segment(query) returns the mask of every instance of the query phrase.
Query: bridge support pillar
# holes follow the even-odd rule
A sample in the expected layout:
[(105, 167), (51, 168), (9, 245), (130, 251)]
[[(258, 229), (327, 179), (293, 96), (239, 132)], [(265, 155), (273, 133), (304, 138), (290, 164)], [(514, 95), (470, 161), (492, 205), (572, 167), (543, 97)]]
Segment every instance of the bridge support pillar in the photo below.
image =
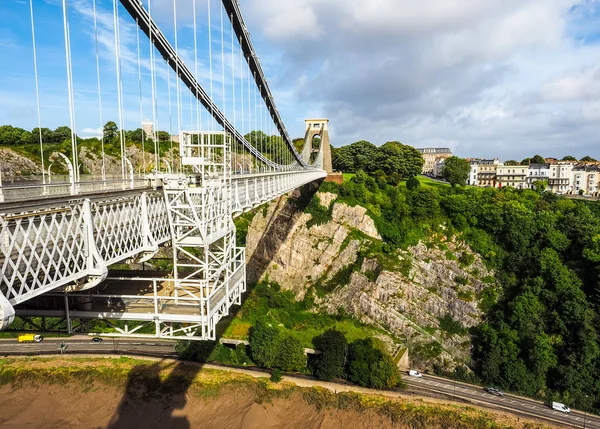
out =
[(83, 236), (85, 242), (86, 256), (86, 276), (81, 279), (76, 281), (75, 284), (64, 287), (66, 292), (71, 292), (85, 290), (95, 287), (103, 281), (104, 281), (108, 273), (108, 269), (96, 245), (96, 240), (94, 230), (94, 224), (90, 199), (85, 199), (82, 205), (81, 215), (83, 218), (83, 225), (85, 229)]
[(0, 291), (0, 331), (6, 329), (10, 325), (11, 325), (14, 320), (15, 314), (15, 310), (9, 302)]

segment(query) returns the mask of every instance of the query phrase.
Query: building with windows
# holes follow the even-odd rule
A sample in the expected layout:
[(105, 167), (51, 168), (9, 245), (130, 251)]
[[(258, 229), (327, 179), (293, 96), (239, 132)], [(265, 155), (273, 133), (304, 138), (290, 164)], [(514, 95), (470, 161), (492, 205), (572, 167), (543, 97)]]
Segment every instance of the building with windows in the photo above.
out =
[(469, 176), (467, 180), (467, 185), (474, 186), (478, 186), (478, 167), (479, 159), (467, 159), (470, 163), (471, 168), (469, 174)]
[(478, 164), (477, 173), (477, 178), (478, 186), (487, 187), (496, 187), (496, 175), (499, 162), (497, 158), (492, 159), (494, 160), (479, 160)]
[(548, 181), (550, 177), (551, 172), (549, 163), (541, 164), (543, 163), (533, 163), (528, 165), (527, 178), (528, 187), (531, 188), (534, 182), (540, 180), (544, 181)]
[(529, 165), (514, 165), (508, 166), (501, 163), (497, 165), (496, 178), (496, 187), (513, 187), (519, 189), (525, 189), (529, 188), (527, 181)]
[(452, 156), (452, 151), (448, 148), (418, 148), (417, 150), (420, 152), (424, 160), (422, 172), (424, 174), (434, 174), (435, 162), (439, 160), (443, 160)]
[(573, 163), (562, 163), (550, 164), (550, 170), (548, 180), (548, 189), (552, 192), (560, 194), (570, 193), (574, 190), (571, 182), (572, 179)]

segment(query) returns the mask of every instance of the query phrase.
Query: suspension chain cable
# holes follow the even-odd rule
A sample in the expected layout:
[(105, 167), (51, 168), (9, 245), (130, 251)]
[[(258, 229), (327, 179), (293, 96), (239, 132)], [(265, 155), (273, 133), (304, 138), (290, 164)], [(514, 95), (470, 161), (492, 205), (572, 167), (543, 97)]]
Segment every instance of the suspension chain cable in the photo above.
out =
[(39, 137), (40, 151), (42, 175), (42, 183), (46, 185), (46, 177), (44, 161), (43, 140), (42, 136), (41, 119), (38, 75), (36, 46), (35, 29), (34, 19), (33, 8), (32, 0), (30, 0), (29, 4), (30, 8), (32, 39), (33, 53), (34, 69), (35, 81), (36, 97), (37, 111), (38, 127)]

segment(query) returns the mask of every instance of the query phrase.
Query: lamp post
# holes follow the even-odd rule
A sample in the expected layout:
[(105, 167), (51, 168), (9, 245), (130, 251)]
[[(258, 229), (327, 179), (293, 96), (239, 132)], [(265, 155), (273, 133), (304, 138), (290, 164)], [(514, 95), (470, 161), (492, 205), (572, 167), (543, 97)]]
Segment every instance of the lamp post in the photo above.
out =
[(588, 395), (585, 395), (586, 401), (586, 402), (584, 410), (584, 414), (583, 429), (587, 428), (586, 427), (587, 409), (587, 401)]

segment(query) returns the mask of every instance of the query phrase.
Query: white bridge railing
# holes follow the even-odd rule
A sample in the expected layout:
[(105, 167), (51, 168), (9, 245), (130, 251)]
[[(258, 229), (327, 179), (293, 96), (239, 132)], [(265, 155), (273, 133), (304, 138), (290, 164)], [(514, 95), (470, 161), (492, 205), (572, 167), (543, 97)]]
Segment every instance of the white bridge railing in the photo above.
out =
[[(172, 240), (163, 191), (152, 189), (148, 180), (144, 188), (120, 194), (69, 195), (46, 202), (42, 200), (29, 201), (17, 204), (6, 202), (0, 206), (0, 328), (4, 328), (10, 324), (14, 315), (14, 306), (61, 287), (68, 291), (79, 291), (94, 287), (106, 278), (108, 265), (133, 259), (146, 260), (152, 257), (160, 245)], [(233, 174), (231, 180), (231, 213), (236, 216), (303, 185), (325, 177), (326, 173), (322, 169), (273, 173), (259, 173)]]

